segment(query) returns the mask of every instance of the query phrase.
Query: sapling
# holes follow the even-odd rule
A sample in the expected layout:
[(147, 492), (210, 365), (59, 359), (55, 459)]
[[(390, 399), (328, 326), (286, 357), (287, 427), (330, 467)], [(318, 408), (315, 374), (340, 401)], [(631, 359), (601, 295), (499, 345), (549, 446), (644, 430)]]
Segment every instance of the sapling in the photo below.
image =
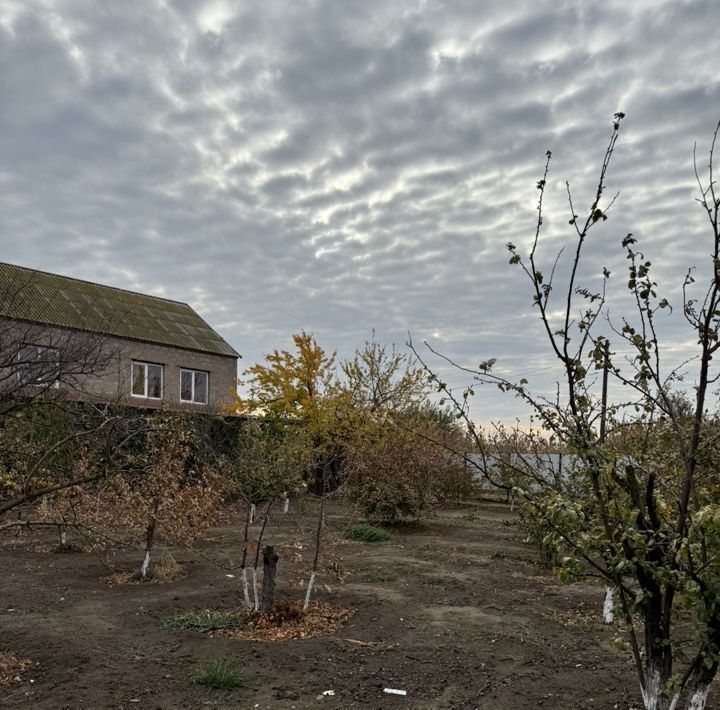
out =
[(269, 519), (269, 512), (272, 505), (272, 501), (267, 504), (263, 518), (261, 529), (258, 537), (255, 556), (252, 573), (253, 581), (254, 607), (257, 612), (259, 608), (259, 601), (257, 585), (257, 571), (261, 546), (263, 537), (267, 523)]
[(321, 498), (316, 530), (315, 551), (313, 563), (304, 600), (303, 609), (307, 610), (310, 602), (318, 567), (319, 557), (321, 544), (322, 532), (324, 522), (325, 502), (326, 496), (324, 492)]
[(196, 438), (187, 421), (167, 415), (155, 415), (147, 431), (144, 442), (126, 455), (121, 467), (127, 470), (108, 478), (100, 489), (81, 488), (71, 491), (73, 497), (57, 501), (55, 505), (65, 510), (72, 510), (75, 524), (98, 533), (103, 529), (111, 531), (114, 540), (126, 530), (133, 541), (142, 540), (143, 558), (138, 570), (139, 579), (146, 580), (151, 575), (153, 550), (158, 537), (180, 544), (190, 544), (207, 532), (219, 509), (224, 483), (214, 472), (204, 465), (197, 466)]
[(241, 564), (241, 578), (244, 601), (246, 608), (251, 608), (252, 604), (250, 598), (246, 565), (249, 540), (249, 529), (251, 517), (251, 507), (248, 505), (244, 528)]

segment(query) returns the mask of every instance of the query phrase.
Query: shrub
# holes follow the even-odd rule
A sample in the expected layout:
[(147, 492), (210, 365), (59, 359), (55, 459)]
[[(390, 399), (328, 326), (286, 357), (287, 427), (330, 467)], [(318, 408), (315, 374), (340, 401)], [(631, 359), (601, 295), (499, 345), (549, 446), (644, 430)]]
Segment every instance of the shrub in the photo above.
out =
[(354, 524), (347, 528), (344, 534), (344, 538), (360, 542), (370, 543), (387, 542), (393, 538), (388, 532), (381, 528), (366, 524)]

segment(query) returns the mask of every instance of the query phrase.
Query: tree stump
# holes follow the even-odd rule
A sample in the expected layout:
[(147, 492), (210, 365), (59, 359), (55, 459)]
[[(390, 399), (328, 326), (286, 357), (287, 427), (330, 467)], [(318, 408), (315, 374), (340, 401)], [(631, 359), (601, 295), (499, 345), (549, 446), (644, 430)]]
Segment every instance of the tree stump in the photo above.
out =
[(274, 606), (275, 581), (276, 569), (279, 556), (275, 552), (273, 546), (266, 545), (263, 551), (263, 576), (262, 599), (260, 607), (260, 611), (264, 614), (270, 613)]

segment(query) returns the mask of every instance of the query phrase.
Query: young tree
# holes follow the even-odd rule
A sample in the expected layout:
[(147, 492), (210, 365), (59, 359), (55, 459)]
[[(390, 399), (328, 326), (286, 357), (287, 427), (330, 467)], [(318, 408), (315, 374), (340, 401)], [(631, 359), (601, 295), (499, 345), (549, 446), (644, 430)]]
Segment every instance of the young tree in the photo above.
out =
[(246, 379), (239, 382), (249, 390), (246, 398), (238, 396), (235, 408), (237, 413), (261, 417), (283, 423), (293, 422), (302, 428), (308, 437), (311, 460), (309, 470), (314, 473), (313, 487), (320, 488), (322, 473), (336, 455), (334, 437), (337, 413), (332, 396), (335, 380), (335, 353), (328, 355), (318, 344), (313, 335), (303, 331), (293, 336), (295, 352), (276, 350), (266, 356), (266, 364), (255, 364), (243, 373)]
[(463, 459), (448, 452), (466, 449), (466, 438), (453, 419), (444, 421), (440, 409), (426, 406), (395, 414), (391, 419), (367, 420), (361, 431), (347, 446), (343, 469), (344, 491), (347, 497), (366, 518), (388, 522), (393, 522), (404, 519), (417, 520), (432, 512), (451, 496), (457, 497), (458, 491), (468, 491), (469, 478)]
[[(21, 510), (25, 513), (31, 510), (30, 505), (61, 491), (85, 485), (91, 485), (115, 472), (128, 447), (145, 433), (147, 421), (134, 410), (115, 410), (100, 406), (71, 403), (62, 404), (53, 400), (37, 399), (33, 405), (17, 409), (0, 418), (0, 516)], [(18, 519), (4, 524), (9, 527), (32, 526), (39, 522), (31, 519)]]
[[(244, 601), (246, 606), (258, 608), (257, 571), (262, 540), (268, 521), (271, 506), (289, 493), (302, 488), (302, 475), (307, 470), (310, 454), (309, 438), (299, 422), (282, 422), (275, 420), (265, 421), (256, 419), (243, 422), (238, 433), (236, 452), (232, 457), (224, 459), (223, 469), (230, 479), (232, 493), (246, 502), (247, 506), (242, 547), (241, 568)], [(264, 506), (261, 529), (258, 539), (252, 572), (252, 585), (254, 601), (250, 599), (247, 565), (253, 509), (260, 505)]]
[(156, 538), (187, 545), (204, 536), (219, 511), (226, 484), (206, 463), (195, 456), (196, 434), (189, 421), (180, 416), (161, 414), (153, 416), (142, 441), (125, 454), (125, 459), (119, 471), (109, 477), (97, 488), (83, 487), (69, 491), (45, 506), (46, 514), (54, 518), (61, 516), (92, 530), (105, 531), (112, 535), (128, 531), (131, 539), (142, 542), (144, 557), (137, 576), (143, 581), (151, 575), (151, 564)]
[(376, 418), (387, 412), (395, 414), (407, 411), (424, 403), (427, 399), (429, 392), (428, 380), (424, 370), (417, 365), (409, 355), (399, 352), (394, 344), (389, 347), (378, 342), (373, 332), (372, 340), (365, 342), (363, 348), (356, 351), (353, 358), (342, 362), (341, 367), (344, 378), (342, 389), (347, 394), (351, 408), (367, 417)]
[[(634, 313), (608, 325), (606, 333), (600, 332), (610, 274), (603, 268), (601, 288), (589, 289), (579, 283), (585, 247), (595, 227), (606, 220), (615, 198), (605, 199), (605, 181), (624, 115), (617, 113), (596, 189), (583, 218), (568, 184), (569, 221), (575, 235), (567, 279), (561, 290), (555, 282), (559, 254), (548, 271), (541, 269), (539, 248), (543, 231), (543, 205), (551, 156), (548, 152), (544, 175), (537, 186), (540, 193), (536, 231), (527, 257), (509, 243), (510, 263), (518, 266), (527, 277), (545, 337), (561, 369), (563, 384), (554, 400), (533, 394), (525, 378), (515, 382), (492, 371), (493, 360), (467, 370), (477, 382), (494, 384), (526, 401), (537, 424), (572, 456), (574, 462), (563, 486), (536, 469), (517, 467), (515, 493), (546, 528), (545, 543), (554, 546), (561, 561), (560, 573), (568, 579), (593, 573), (610, 586), (636, 664), (645, 710), (703, 710), (720, 658), (720, 511), (717, 443), (718, 417), (710, 390), (719, 377), (714, 358), (720, 346), (720, 198), (714, 176), (714, 156), (720, 123), (710, 145), (707, 181), (702, 180), (696, 167), (702, 209), (708, 220), (710, 238), (705, 290), (696, 298), (691, 291), (697, 277), (691, 268), (685, 280), (683, 312), (697, 346), (692, 407), (684, 406), (671, 389), (689, 365), (667, 369), (665, 350), (657, 330), (658, 319), (671, 308), (667, 300), (658, 296), (650, 265), (630, 233), (621, 241), (628, 265), (627, 291), (634, 304)], [(479, 466), (490, 479), (495, 474), (488, 462), (487, 444), (471, 422), (467, 403), (468, 389), (459, 397), (436, 377), (436, 384), (455, 404), (480, 450)], [(615, 378), (630, 394), (625, 401), (607, 401), (607, 378)], [(679, 605), (691, 611), (691, 626), (678, 613)], [(624, 363), (614, 342), (630, 352)]]

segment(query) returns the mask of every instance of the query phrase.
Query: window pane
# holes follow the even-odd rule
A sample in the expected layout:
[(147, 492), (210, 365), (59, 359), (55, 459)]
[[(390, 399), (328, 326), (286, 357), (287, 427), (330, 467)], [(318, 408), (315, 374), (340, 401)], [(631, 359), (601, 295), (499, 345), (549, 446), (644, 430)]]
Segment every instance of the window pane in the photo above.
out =
[(133, 363), (132, 368), (132, 394), (141, 396), (145, 396), (145, 364)]
[(186, 401), (192, 401), (192, 395), (193, 373), (188, 371), (183, 370), (181, 373), (181, 400)]
[(16, 358), (17, 362), (17, 374), (19, 382), (23, 385), (53, 385), (57, 380), (59, 365), (59, 351), (54, 348), (32, 345), (25, 345), (18, 349)]
[(149, 397), (158, 399), (162, 397), (162, 366), (158, 365), (148, 365), (148, 392), (147, 396)]
[(45, 347), (38, 347), (36, 351), (37, 365), (35, 369), (35, 375), (34, 382), (37, 384), (53, 384), (57, 378), (57, 374), (59, 359), (59, 353), (55, 348)]
[(32, 383), (35, 374), (34, 367), (34, 362), (36, 358), (37, 348), (33, 346), (22, 346), (18, 351), (16, 359), (17, 363), (17, 374), (20, 384), (24, 385)]
[(194, 385), (195, 383), (194, 400), (197, 403), (201, 403), (206, 404), (208, 400), (208, 374), (204, 372), (194, 372)]

